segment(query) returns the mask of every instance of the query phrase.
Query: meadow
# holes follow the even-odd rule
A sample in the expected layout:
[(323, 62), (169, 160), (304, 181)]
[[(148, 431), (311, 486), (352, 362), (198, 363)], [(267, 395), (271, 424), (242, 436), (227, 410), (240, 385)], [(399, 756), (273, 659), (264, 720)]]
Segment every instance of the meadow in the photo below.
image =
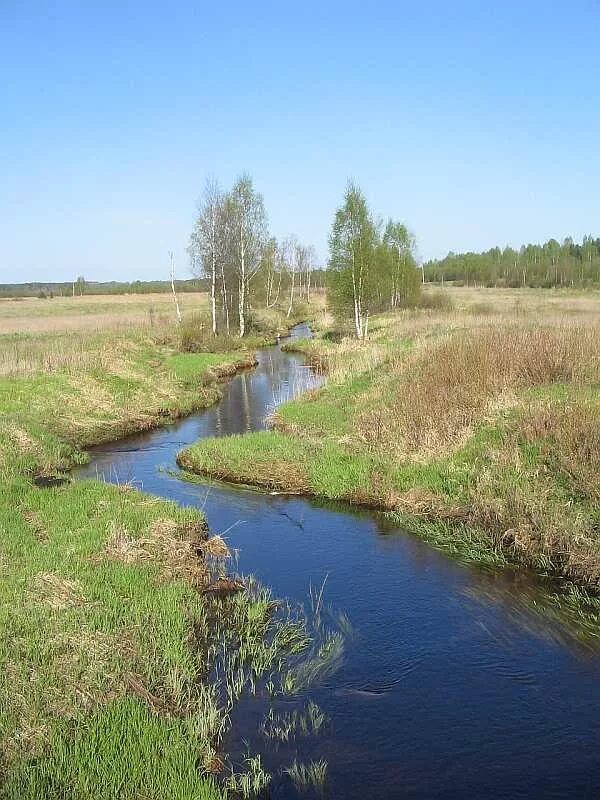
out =
[[(327, 376), (324, 387), (278, 408), (269, 431), (200, 442), (178, 456), (182, 467), (213, 477), (374, 507), (454, 557), (495, 568), (518, 564), (597, 590), (600, 575), (597, 510), (599, 479), (600, 292), (426, 288), (418, 307), (372, 317), (367, 342), (357, 342), (320, 302), (287, 320), (284, 311), (255, 311), (249, 337), (212, 337), (202, 298), (183, 296), (184, 323), (176, 327), (167, 295), (158, 315), (159, 299), (151, 296), (111, 299), (24, 300), (36, 311), (20, 323), (9, 300), (0, 305), (11, 332), (0, 336), (0, 565), (1, 663), (0, 698), (1, 798), (36, 800), (49, 797), (89, 800), (251, 797), (268, 786), (269, 778), (256, 754), (234, 769), (221, 749), (233, 707), (244, 691), (293, 693), (304, 688), (301, 678), (324, 667), (320, 653), (338, 653), (342, 643), (334, 632), (313, 629), (309, 615), (280, 603), (255, 582), (223, 601), (203, 592), (227, 572), (227, 546), (210, 533), (201, 514), (137, 491), (134, 486), (68, 480), (68, 468), (86, 458), (84, 447), (161, 425), (214, 403), (221, 395), (220, 381), (255, 362), (255, 350), (310, 313), (315, 338), (287, 343)], [(325, 763), (291, 763), (287, 773), (297, 786), (323, 783)], [(584, 601), (590, 608), (584, 628), (597, 630), (597, 607), (573, 592), (579, 622)], [(268, 717), (265, 730), (284, 739), (291, 720)]]
[[(5, 301), (0, 304), (1, 327), (12, 331), (0, 337), (0, 630), (0, 730), (1, 798), (48, 798), (215, 798), (244, 794), (241, 788), (269, 781), (255, 757), (243, 772), (231, 772), (220, 746), (236, 696), (266, 673), (274, 675), (311, 644), (302, 618), (273, 614), (274, 600), (255, 584), (229, 601), (210, 600), (202, 593), (226, 569), (227, 549), (220, 537), (210, 537), (202, 514), (144, 494), (128, 484), (113, 486), (96, 481), (70, 481), (68, 468), (86, 458), (84, 447), (160, 425), (214, 403), (221, 396), (220, 381), (255, 362), (254, 349), (287, 329), (288, 323), (279, 311), (256, 316), (255, 329), (245, 342), (220, 336), (216, 352), (196, 298), (185, 295), (183, 326), (174, 325), (170, 297), (151, 297)], [(216, 642), (229, 641), (226, 653), (217, 649)], [(149, 308), (163, 310), (149, 318)]]
[[(175, 315), (173, 299), (171, 294), (57, 297), (50, 299), (28, 298), (0, 299), (0, 377), (19, 377), (64, 369), (84, 370), (93, 359), (101, 367), (108, 366), (106, 360), (110, 355), (114, 343), (118, 345), (124, 339), (146, 333), (158, 338), (162, 332), (167, 337), (173, 326)], [(184, 320), (207, 311), (208, 305), (206, 293), (187, 293), (178, 298)]]
[[(109, 331), (135, 329), (168, 323), (174, 321), (174, 304), (172, 294), (168, 293), (146, 294), (59, 296), (42, 298), (22, 297), (0, 299), (0, 335), (6, 334), (41, 333), (72, 331)], [(178, 298), (183, 315), (208, 310), (208, 297), (206, 293), (181, 293)]]
[(491, 565), (518, 564), (597, 588), (600, 582), (600, 544), (598, 526), (600, 415), (600, 293), (562, 290), (501, 290), (427, 286), (418, 308), (372, 317), (368, 342), (357, 342), (327, 314), (317, 321), (318, 335), (312, 340), (288, 345), (306, 354), (310, 364), (329, 375), (325, 387), (280, 407), (272, 420), (272, 430), (219, 440), (205, 440), (179, 454), (182, 467), (218, 478), (379, 508), (446, 551)]

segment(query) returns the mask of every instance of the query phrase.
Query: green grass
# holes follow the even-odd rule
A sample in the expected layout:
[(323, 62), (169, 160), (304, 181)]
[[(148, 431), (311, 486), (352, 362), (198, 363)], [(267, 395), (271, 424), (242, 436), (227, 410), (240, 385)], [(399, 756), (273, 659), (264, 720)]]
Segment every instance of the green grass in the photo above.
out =
[[(227, 793), (223, 777), (217, 780), (206, 772), (223, 765), (218, 752), (233, 701), (268, 672), (276, 672), (306, 639), (301, 623), (273, 617), (274, 600), (261, 590), (239, 594), (228, 611), (217, 607), (218, 624), (208, 624), (207, 601), (195, 588), (207, 572), (192, 543), (204, 526), (202, 515), (129, 488), (83, 480), (41, 490), (32, 482), (35, 475), (60, 473), (84, 459), (83, 447), (161, 424), (210, 405), (220, 397), (219, 379), (254, 361), (249, 346), (270, 336), (265, 323), (262, 333), (226, 352), (180, 353), (172, 334), (162, 339), (139, 333), (82, 337), (76, 360), (56, 359), (44, 370), (47, 354), (37, 336), (27, 361), (28, 337), (22, 337), (24, 359), (11, 364), (15, 375), (0, 378), (0, 747), (3, 780), (0, 797), (9, 799), (122, 800), (224, 797)], [(248, 771), (234, 776), (239, 786), (255, 785), (266, 777), (249, 756)], [(212, 682), (216, 673), (226, 677), (222, 688)], [(229, 642), (225, 653), (218, 649), (222, 641)]]
[(240, 361), (240, 353), (179, 353), (168, 356), (164, 361), (164, 368), (185, 385), (197, 385), (203, 374), (212, 368), (228, 364), (234, 364)]
[[(196, 590), (188, 570), (203, 570), (202, 562), (182, 566), (168, 548), (173, 540), (186, 553), (187, 541), (204, 525), (202, 515), (130, 489), (82, 480), (47, 489), (36, 488), (32, 476), (60, 472), (85, 459), (83, 446), (158, 425), (209, 405), (220, 397), (219, 378), (253, 361), (245, 342), (229, 353), (178, 353), (171, 339), (160, 341), (134, 332), (123, 336), (91, 337), (74, 362), (42, 372), (36, 360), (27, 363), (27, 374), (0, 378), (0, 744), (3, 767), (2, 797), (30, 800), (46, 798), (138, 800), (142, 798), (215, 798), (224, 793), (202, 769), (213, 760), (226, 717), (205, 687), (209, 671), (207, 650), (192, 645), (195, 628), (205, 620), (206, 602)], [(121, 544), (138, 556), (118, 555)]]
[[(169, 524), (175, 535), (184, 539), (189, 526), (201, 522), (198, 514), (156, 499), (89, 480), (50, 489), (37, 489), (24, 479), (4, 487), (0, 516), (2, 575), (0, 590), (0, 660), (3, 666), (0, 684), (0, 734), (10, 769), (5, 791), (7, 797), (159, 797), (160, 786), (171, 797), (171, 784), (181, 769), (191, 770), (203, 741), (179, 724), (153, 718), (137, 699), (128, 697), (127, 673), (137, 675), (141, 685), (167, 705), (178, 704), (176, 688), (194, 685), (205, 666), (189, 647), (190, 626), (202, 613), (202, 599), (184, 579), (165, 580), (156, 561), (125, 564), (102, 555), (107, 542), (118, 532), (134, 540), (150, 536), (154, 524)], [(131, 741), (131, 752), (122, 752), (112, 771), (106, 769), (112, 747), (119, 750), (126, 733)], [(154, 758), (150, 771), (143, 768), (145, 758), (154, 746), (156, 754), (169, 742), (165, 762)], [(145, 794), (154, 769), (160, 777), (153, 794)], [(126, 782), (121, 782), (128, 763), (134, 768)], [(61, 795), (57, 786), (71, 787), (72, 794)]]
[(344, 383), (332, 384), (323, 388), (319, 394), (318, 401), (309, 403), (301, 399), (291, 401), (283, 405), (278, 411), (278, 419), (283, 427), (288, 426), (295, 426), (300, 427), (310, 433), (342, 436), (346, 435), (352, 431), (352, 418), (357, 409), (357, 405), (362, 395), (373, 385), (374, 375), (367, 373), (356, 376)]
[[(376, 342), (363, 348), (315, 340), (297, 345), (302, 352), (322, 355), (335, 369), (326, 387), (281, 406), (274, 417), (275, 430), (200, 442), (179, 454), (179, 463), (184, 469), (222, 479), (374, 507), (390, 512), (396, 521), (456, 558), (492, 566), (519, 564), (595, 587), (600, 585), (600, 541), (597, 505), (600, 495), (599, 469), (595, 454), (600, 446), (600, 395), (592, 361), (588, 367), (583, 356), (578, 380), (519, 387), (509, 405), (490, 414), (482, 400), (480, 418), (457, 443), (413, 454), (394, 439), (395, 430), (404, 436), (403, 418), (395, 414), (396, 400), (412, 390), (411, 381), (431, 374), (430, 359), (436, 356), (426, 342), (440, 334), (428, 331), (419, 346), (425, 355), (422, 360), (403, 338), (386, 340), (394, 320), (385, 318), (372, 327), (378, 331)], [(453, 340), (444, 331), (443, 351), (453, 357)], [(590, 334), (586, 331), (573, 351), (590, 346)], [(460, 404), (453, 398), (448, 410), (460, 419)], [(375, 368), (365, 368), (371, 351), (379, 357)], [(468, 376), (468, 391), (474, 393), (478, 376)], [(577, 332), (571, 332), (563, 347), (576, 341)], [(415, 395), (419, 402), (428, 403), (427, 392)], [(445, 392), (444, 385), (431, 386), (433, 392)], [(416, 415), (414, 425), (428, 417)]]
[(99, 364), (97, 359), (90, 357), (85, 368), (65, 369), (45, 374), (0, 379), (0, 444), (0, 462), (10, 450), (20, 450), (19, 459), (30, 471), (36, 458), (40, 469), (51, 470), (53, 457), (57, 460), (56, 467), (64, 467), (64, 458), (55, 456), (60, 443), (70, 443), (77, 448), (156, 426), (211, 405), (220, 397), (217, 379), (220, 373), (251, 363), (253, 356), (250, 352), (185, 354), (177, 353), (172, 346), (157, 344), (147, 337), (132, 335), (115, 340)]
[(193, 745), (197, 738), (193, 720), (154, 717), (143, 703), (133, 698), (123, 698), (104, 707), (78, 727), (75, 736), (65, 727), (57, 730), (49, 743), (49, 754), (21, 766), (10, 775), (4, 787), (3, 796), (10, 800), (32, 799), (39, 800), (120, 800), (139, 798), (146, 800), (217, 800), (224, 796), (214, 781), (200, 774)]

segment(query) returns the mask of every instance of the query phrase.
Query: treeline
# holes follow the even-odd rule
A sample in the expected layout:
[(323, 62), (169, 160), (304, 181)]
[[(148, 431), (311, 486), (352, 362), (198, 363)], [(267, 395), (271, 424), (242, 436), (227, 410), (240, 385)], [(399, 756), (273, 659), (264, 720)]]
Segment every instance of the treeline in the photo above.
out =
[(390, 219), (385, 226), (380, 222), (375, 221), (360, 189), (352, 181), (347, 188), (343, 204), (336, 212), (329, 240), (330, 251), (329, 266), (329, 292), (330, 304), (340, 317), (351, 320), (357, 339), (367, 339), (369, 314), (414, 305), (419, 301), (421, 278), (414, 256), (415, 238), (402, 223)]
[(294, 235), (280, 241), (269, 235), (266, 212), (262, 195), (256, 192), (251, 177), (243, 174), (228, 192), (223, 192), (216, 181), (207, 181), (191, 236), (188, 250), (193, 272), (207, 282), (210, 295), (210, 309), (213, 333), (237, 333), (241, 338), (248, 330), (252, 307), (259, 304), (268, 308), (278, 306), (291, 315), (295, 305), (301, 302), (311, 303), (311, 293), (315, 287), (315, 277), (322, 285), (322, 272), (316, 270), (316, 255), (313, 247), (302, 245)]
[[(116, 295), (162, 293), (171, 291), (170, 281), (97, 282), (87, 281), (80, 276), (75, 282), (36, 282), (13, 284), (0, 284), (0, 297), (40, 297), (44, 298), (81, 296), (82, 295)], [(196, 278), (176, 281), (176, 290), (181, 293), (206, 291), (207, 287), (206, 281)]]
[(517, 249), (496, 247), (481, 253), (470, 252), (457, 254), (451, 252), (443, 259), (430, 261), (424, 265), (425, 280), (442, 282), (447, 281), (461, 282), (465, 285), (476, 285), (492, 287), (535, 287), (539, 288), (562, 287), (586, 287), (600, 284), (600, 238), (585, 236), (581, 244), (577, 244), (569, 237), (561, 243), (552, 238), (543, 244), (526, 244)]

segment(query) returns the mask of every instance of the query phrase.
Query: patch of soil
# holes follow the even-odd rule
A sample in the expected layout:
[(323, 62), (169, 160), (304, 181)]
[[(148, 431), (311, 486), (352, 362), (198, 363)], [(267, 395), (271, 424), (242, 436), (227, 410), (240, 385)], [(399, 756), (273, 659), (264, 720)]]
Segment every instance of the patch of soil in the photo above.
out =
[(69, 478), (64, 476), (39, 474), (33, 477), (33, 482), (36, 487), (41, 488), (52, 488), (63, 485), (70, 482)]

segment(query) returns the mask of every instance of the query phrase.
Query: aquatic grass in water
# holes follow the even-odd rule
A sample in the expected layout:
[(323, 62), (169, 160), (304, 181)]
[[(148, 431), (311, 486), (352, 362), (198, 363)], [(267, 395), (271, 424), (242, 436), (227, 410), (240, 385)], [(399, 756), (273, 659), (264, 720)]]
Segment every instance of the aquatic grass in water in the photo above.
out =
[(221, 681), (227, 698), (226, 706), (229, 710), (246, 689), (256, 694), (259, 685), (266, 690), (267, 685), (273, 688), (279, 679), (280, 690), (286, 693), (298, 693), (331, 674), (342, 664), (345, 637), (339, 632), (327, 627), (321, 619), (322, 609), (319, 605), (308, 615), (304, 608), (273, 599), (271, 592), (251, 577), (245, 580), (246, 590), (233, 596), (212, 600), (215, 606), (209, 618), (205, 616), (201, 638), (212, 643), (210, 668), (216, 680)]
[(282, 676), (281, 689), (284, 694), (297, 694), (319, 684), (337, 672), (343, 663), (344, 651), (344, 637), (338, 632), (327, 632), (317, 646), (313, 647), (311, 653), (304, 659), (292, 667)]
[(324, 792), (328, 763), (324, 760), (312, 761), (307, 764), (301, 763), (295, 760), (285, 771), (290, 777), (294, 785), (299, 792), (304, 793), (314, 788), (318, 795), (322, 796)]
[(328, 722), (328, 717), (317, 704), (310, 700), (303, 713), (298, 710), (277, 714), (272, 707), (265, 716), (261, 728), (261, 732), (265, 738), (279, 741), (287, 742), (298, 735), (305, 736), (317, 736)]
[(248, 756), (245, 760), (248, 769), (242, 773), (236, 773), (232, 771), (225, 782), (225, 789), (246, 800), (256, 797), (268, 787), (271, 781), (271, 776), (263, 769), (260, 754), (252, 757)]

